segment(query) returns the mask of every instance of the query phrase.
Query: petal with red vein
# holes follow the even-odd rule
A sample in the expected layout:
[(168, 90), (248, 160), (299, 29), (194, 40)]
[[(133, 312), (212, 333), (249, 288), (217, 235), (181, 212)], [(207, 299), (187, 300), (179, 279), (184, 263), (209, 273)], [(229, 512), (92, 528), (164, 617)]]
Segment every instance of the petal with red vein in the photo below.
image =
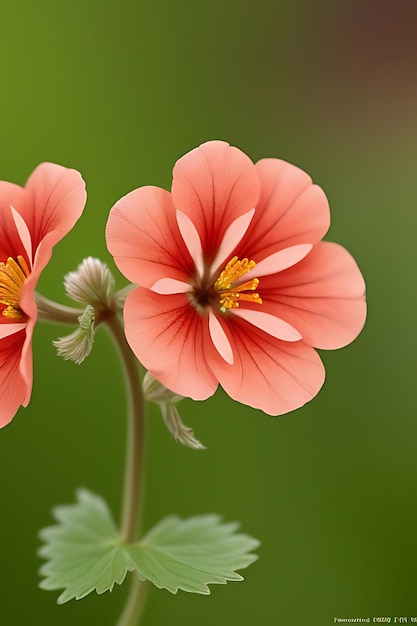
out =
[[(6, 194), (5, 198), (0, 197), (0, 261), (6, 262), (8, 257), (17, 258), (18, 255), (22, 255), (27, 260), (29, 267), (33, 259), (26, 256), (26, 252), (14, 220), (11, 206), (15, 206), (9, 200)], [(14, 203), (21, 203), (24, 195), (24, 190), (16, 185), (10, 183), (0, 182), (0, 193), (10, 193), (10, 197)]]
[(208, 316), (202, 317), (193, 309), (185, 295), (159, 295), (147, 289), (139, 287), (130, 293), (126, 301), (124, 311), (125, 331), (128, 342), (138, 359), (153, 376), (169, 389), (179, 394), (198, 400), (206, 399), (215, 392), (218, 383), (206, 360), (214, 353), (220, 358), (211, 342), (208, 326)]
[(233, 365), (229, 365), (220, 357), (209, 364), (224, 389), (234, 400), (261, 410), (270, 415), (277, 415), (286, 413), (302, 406), (313, 398), (319, 391), (324, 381), (325, 373), (323, 365), (316, 351), (303, 342), (291, 343), (282, 342), (259, 331), (245, 321), (233, 318), (229, 327), (231, 331), (228, 335), (231, 342), (235, 360)]
[(346, 345), (355, 339), (362, 329), (366, 319), (365, 285), (362, 275), (353, 257), (340, 245), (328, 242), (320, 242), (302, 262), (275, 276), (267, 276), (262, 279), (263, 310), (284, 319), (300, 331), (305, 342), (318, 348), (327, 349), (336, 349)]
[(162, 278), (171, 278), (185, 282), (193, 272), (194, 264), (181, 236), (176, 219), (176, 212), (173, 206), (170, 193), (158, 187), (148, 186), (134, 190), (119, 200), (111, 210), (106, 227), (106, 237), (108, 249), (113, 256), (120, 271), (131, 281), (149, 288)]
[(22, 350), (25, 339), (25, 330), (22, 330), (0, 340), (0, 386), (1, 392), (0, 415), (0, 428), (4, 426), (10, 422), (16, 413), (18, 409), (24, 402), (28, 391), (27, 386), (20, 372), (20, 362)]
[(86, 201), (86, 193), (85, 184), (79, 172), (53, 163), (42, 163), (33, 172), (29, 178), (24, 189), (24, 198), (22, 203), (13, 205), (27, 224), (31, 237), (34, 252), (40, 242), (46, 238), (51, 248), (70, 231), (82, 214)]
[(314, 244), (320, 241), (329, 228), (330, 222), (330, 212), (327, 199), (322, 189), (313, 184), (309, 175), (294, 165), (278, 159), (265, 159), (258, 162), (255, 167), (261, 182), (261, 193), (259, 201), (256, 206), (256, 213), (246, 236), (242, 244), (242, 253), (246, 256), (250, 256), (258, 261), (284, 248), (304, 243)]
[(205, 258), (210, 262), (214, 259), (227, 229), (234, 220), (255, 207), (259, 197), (259, 179), (253, 163), (243, 152), (222, 141), (210, 141), (191, 151), (177, 161), (173, 171), (172, 195), (175, 207), (188, 215), (199, 233)]

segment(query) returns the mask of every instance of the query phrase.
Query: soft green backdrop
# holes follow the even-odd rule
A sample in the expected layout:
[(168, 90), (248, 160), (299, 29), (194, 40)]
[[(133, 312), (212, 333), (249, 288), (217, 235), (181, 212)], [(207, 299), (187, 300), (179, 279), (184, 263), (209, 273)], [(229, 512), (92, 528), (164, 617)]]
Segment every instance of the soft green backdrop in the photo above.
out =
[[(143, 625), (327, 626), (337, 617), (416, 616), (417, 530), (416, 292), (417, 158), (415, 3), (378, 1), (211, 0), (208, 4), (193, 1), (5, 0), (0, 5), (0, 178), (22, 184), (39, 161), (49, 160), (81, 170), (90, 195), (83, 219), (56, 249), (39, 287), (43, 294), (65, 302), (61, 277), (88, 255), (98, 256), (115, 268), (103, 242), (107, 211), (120, 196), (145, 183), (170, 187), (172, 166), (178, 157), (207, 139), (222, 138), (241, 148), (254, 160), (271, 155), (284, 158), (307, 170), (329, 195), (333, 222), (328, 238), (344, 244), (356, 257), (368, 283), (369, 319), (361, 338), (344, 350), (322, 355), (327, 369), (327, 384), (314, 402), (290, 415), (273, 418), (232, 402), (221, 392), (205, 404), (183, 403), (182, 416), (209, 449), (202, 453), (182, 448), (169, 438), (156, 411), (150, 413), (148, 427), (148, 481), (145, 518), (147, 527), (173, 511), (183, 516), (213, 511), (242, 522), (243, 530), (261, 539), (260, 560), (244, 572), (246, 582), (214, 587), (210, 597), (152, 590)], [(37, 529), (50, 523), (52, 505), (73, 501), (75, 488), (82, 485), (107, 497), (116, 515), (119, 507), (125, 425), (122, 383), (112, 346), (105, 333), (98, 331), (93, 355), (80, 367), (57, 359), (50, 341), (67, 328), (38, 325), (34, 342), (35, 382), (32, 401), (0, 435), (0, 625), (114, 626), (126, 589), (57, 607), (55, 593), (38, 590)]]

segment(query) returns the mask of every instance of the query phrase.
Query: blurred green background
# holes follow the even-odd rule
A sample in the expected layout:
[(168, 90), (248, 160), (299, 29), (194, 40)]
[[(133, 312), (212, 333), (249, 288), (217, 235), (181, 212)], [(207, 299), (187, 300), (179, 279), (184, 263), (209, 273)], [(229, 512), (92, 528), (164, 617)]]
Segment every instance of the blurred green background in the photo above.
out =
[[(261, 539), (260, 560), (243, 572), (246, 582), (213, 587), (209, 597), (152, 590), (142, 624), (327, 626), (337, 617), (416, 616), (417, 528), (416, 276), (417, 176), (417, 5), (412, 1), (365, 0), (335, 1), (245, 0), (175, 1), (4, 0), (0, 8), (0, 179), (23, 183), (37, 164), (48, 159), (80, 170), (88, 184), (88, 203), (82, 220), (58, 247), (38, 287), (44, 295), (65, 303), (61, 277), (88, 255), (98, 256), (113, 268), (120, 288), (125, 284), (105, 248), (104, 229), (109, 209), (120, 196), (145, 183), (170, 188), (172, 165), (181, 155), (208, 139), (221, 138), (243, 149), (254, 161), (267, 156), (281, 157), (305, 169), (328, 194), (332, 210), (332, 226), (327, 238), (344, 244), (356, 258), (368, 283), (369, 315), (366, 328), (355, 343), (341, 351), (322, 353), (328, 379), (320, 395), (309, 405), (289, 415), (273, 418), (235, 403), (222, 392), (203, 404), (184, 401), (180, 414), (209, 449), (201, 453), (183, 448), (171, 439), (156, 411), (150, 411), (148, 425), (148, 481), (145, 516), (147, 527), (171, 512), (184, 516), (217, 511), (227, 520), (241, 520), (243, 530)], [(124, 602), (125, 588), (58, 607), (55, 593), (38, 590), (37, 530), (50, 523), (53, 505), (73, 501), (75, 489), (82, 485), (105, 496), (117, 516), (119, 510), (125, 433), (123, 385), (111, 341), (100, 329), (92, 356), (80, 367), (57, 359), (50, 341), (70, 328), (38, 324), (34, 342), (35, 382), (32, 401), (0, 435), (0, 625), (11, 626), (38, 623), (44, 626), (113, 626)]]

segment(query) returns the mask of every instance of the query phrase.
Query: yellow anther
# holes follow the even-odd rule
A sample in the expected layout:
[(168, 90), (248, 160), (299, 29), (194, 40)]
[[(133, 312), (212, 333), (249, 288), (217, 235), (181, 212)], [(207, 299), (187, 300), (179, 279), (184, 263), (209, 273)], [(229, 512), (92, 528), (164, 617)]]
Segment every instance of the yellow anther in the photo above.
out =
[(219, 298), (220, 310), (224, 312), (229, 308), (239, 308), (239, 301), (246, 301), (261, 304), (262, 300), (258, 293), (246, 293), (249, 291), (253, 291), (259, 286), (259, 279), (255, 278), (243, 283), (237, 285), (233, 284), (257, 265), (253, 260), (249, 261), (246, 257), (240, 261), (236, 255), (227, 264), (225, 268), (219, 276), (214, 285), (215, 290), (219, 293)]
[(17, 319), (22, 317), (23, 315), (19, 305), (21, 291), (26, 279), (29, 275), (30, 271), (24, 258), (19, 254), (16, 259), (9, 257), (5, 263), (0, 262), (0, 303), (6, 305), (6, 308), (2, 311), (2, 315), (7, 318)]

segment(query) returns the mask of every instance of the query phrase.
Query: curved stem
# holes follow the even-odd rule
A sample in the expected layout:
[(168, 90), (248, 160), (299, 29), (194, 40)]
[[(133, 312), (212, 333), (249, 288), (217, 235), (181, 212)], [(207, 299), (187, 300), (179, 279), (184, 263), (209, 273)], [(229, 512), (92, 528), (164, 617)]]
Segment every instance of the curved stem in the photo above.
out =
[(141, 473), (144, 445), (144, 406), (142, 389), (138, 379), (138, 370), (137, 361), (126, 340), (122, 325), (116, 313), (105, 320), (119, 349), (124, 367), (126, 384), (128, 395), (128, 415), (127, 448), (125, 471), (124, 489), (120, 529), (123, 540), (127, 542), (132, 542), (137, 538), (139, 505), (141, 493)]
[(38, 315), (38, 320), (57, 322), (78, 324), (78, 317), (83, 314), (84, 309), (78, 309), (59, 304), (35, 292), (35, 298)]
[(132, 578), (130, 591), (123, 611), (116, 626), (135, 626), (138, 624), (143, 612), (146, 602), (147, 595), (150, 585), (149, 581), (142, 582), (138, 577), (131, 574)]
[[(127, 395), (127, 410), (128, 418), (126, 442), (126, 453), (124, 483), (120, 527), (120, 533), (123, 540), (127, 543), (132, 543), (137, 539), (139, 523), (140, 503), (143, 480), (142, 471), (144, 447), (144, 402), (142, 388), (139, 378), (138, 363), (126, 340), (122, 323), (117, 312), (117, 303), (113, 301), (113, 306), (96, 311), (96, 326), (100, 323), (105, 323), (110, 331), (119, 351), (124, 370)], [(132, 574), (132, 583), (125, 607), (119, 620), (117, 626), (136, 626), (139, 620), (145, 605), (148, 583), (143, 583), (136, 575)], [(79, 318), (84, 311), (56, 303), (36, 293), (36, 302), (39, 319), (48, 321), (79, 324)]]
[[(141, 489), (143, 481), (142, 470), (144, 446), (144, 405), (142, 388), (138, 380), (138, 364), (125, 338), (123, 327), (116, 312), (106, 318), (105, 322), (109, 328), (119, 349), (124, 367), (127, 392), (128, 396), (128, 422), (124, 488), (120, 529), (121, 535), (127, 543), (133, 542), (137, 537), (139, 522)], [(137, 626), (146, 602), (146, 593), (149, 583), (143, 582), (135, 574), (131, 574), (131, 588), (123, 611), (116, 626)]]

